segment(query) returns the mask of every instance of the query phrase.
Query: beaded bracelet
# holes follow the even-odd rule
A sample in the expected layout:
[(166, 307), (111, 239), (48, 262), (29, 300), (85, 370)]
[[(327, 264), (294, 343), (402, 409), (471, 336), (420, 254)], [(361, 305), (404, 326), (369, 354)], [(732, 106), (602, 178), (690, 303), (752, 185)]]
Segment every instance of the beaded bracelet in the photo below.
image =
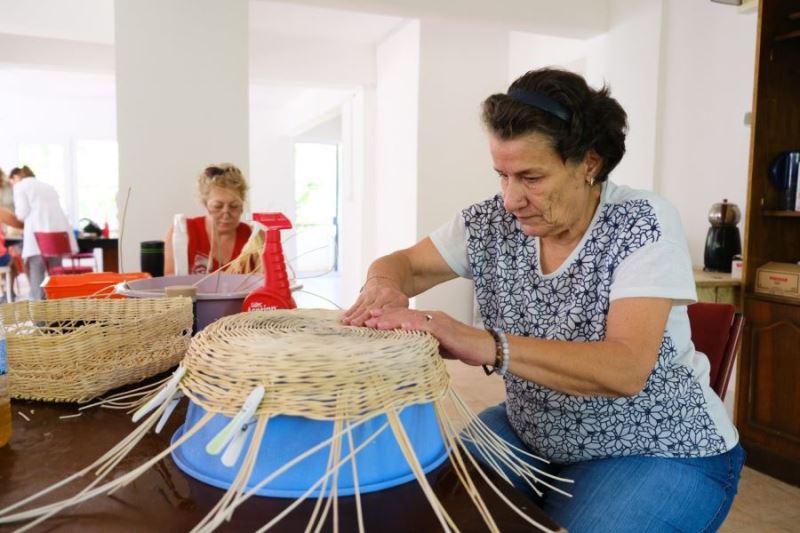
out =
[(496, 350), (494, 366), (490, 370), (488, 365), (482, 365), (486, 375), (490, 375), (494, 373), (504, 376), (508, 369), (510, 357), (508, 339), (504, 332), (496, 328), (486, 328), (487, 330), (492, 336), (494, 338)]

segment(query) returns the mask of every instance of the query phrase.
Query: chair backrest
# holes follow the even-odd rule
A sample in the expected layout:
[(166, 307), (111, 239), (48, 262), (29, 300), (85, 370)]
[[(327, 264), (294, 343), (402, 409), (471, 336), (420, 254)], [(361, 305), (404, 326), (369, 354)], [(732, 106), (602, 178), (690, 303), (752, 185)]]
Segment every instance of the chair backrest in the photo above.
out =
[(42, 256), (47, 257), (61, 257), (65, 255), (71, 255), (72, 251), (68, 234), (65, 230), (61, 232), (34, 232), (35, 237)]
[(720, 398), (724, 399), (736, 355), (741, 339), (744, 323), (744, 319), (741, 313), (736, 313), (734, 305), (702, 302), (688, 306), (688, 312), (691, 330), (691, 337), (697, 351), (703, 352), (710, 360), (710, 383), (713, 390), (718, 394)]

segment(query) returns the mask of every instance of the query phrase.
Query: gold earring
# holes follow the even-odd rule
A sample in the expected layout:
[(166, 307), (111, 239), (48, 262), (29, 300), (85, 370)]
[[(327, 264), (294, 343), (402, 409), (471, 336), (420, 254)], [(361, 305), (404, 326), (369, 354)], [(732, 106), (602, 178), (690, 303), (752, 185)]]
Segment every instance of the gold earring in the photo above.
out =
[(590, 187), (592, 187), (595, 183), (595, 179), (593, 176), (588, 182)]

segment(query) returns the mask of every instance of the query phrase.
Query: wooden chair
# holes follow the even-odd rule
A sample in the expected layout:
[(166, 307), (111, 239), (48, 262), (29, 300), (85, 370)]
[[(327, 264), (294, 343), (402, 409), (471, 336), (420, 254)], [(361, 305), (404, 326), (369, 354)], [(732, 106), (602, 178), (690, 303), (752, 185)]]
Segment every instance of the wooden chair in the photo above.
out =
[[(34, 232), (35, 237), (41, 253), (45, 260), (48, 275), (76, 274), (87, 273), (95, 271), (96, 267), (80, 265), (79, 260), (91, 258), (94, 262), (94, 254), (90, 252), (78, 253), (73, 253), (71, 247), (68, 233), (65, 231), (60, 232)], [(70, 259), (71, 265), (63, 266), (63, 259)], [(50, 259), (58, 259), (58, 265), (51, 265), (52, 261), (47, 261)]]
[(691, 330), (691, 337), (697, 351), (704, 353), (710, 360), (710, 383), (713, 390), (723, 399), (726, 393), (734, 362), (741, 340), (744, 323), (744, 319), (741, 313), (736, 313), (734, 305), (701, 302), (688, 306), (688, 312)]

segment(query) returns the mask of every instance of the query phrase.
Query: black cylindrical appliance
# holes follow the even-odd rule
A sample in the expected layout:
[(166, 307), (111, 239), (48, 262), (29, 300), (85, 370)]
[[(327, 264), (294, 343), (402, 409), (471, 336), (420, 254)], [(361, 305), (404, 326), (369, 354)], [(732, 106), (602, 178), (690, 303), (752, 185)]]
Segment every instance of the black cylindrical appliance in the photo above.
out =
[(741, 218), (741, 213), (737, 205), (724, 200), (720, 203), (714, 203), (709, 211), (708, 218), (711, 225), (708, 231), (705, 244), (704, 263), (705, 271), (731, 272), (732, 260), (734, 255), (741, 254), (741, 239), (737, 225)]
[(141, 271), (150, 273), (152, 277), (160, 277), (164, 275), (164, 241), (142, 241), (140, 250)]

